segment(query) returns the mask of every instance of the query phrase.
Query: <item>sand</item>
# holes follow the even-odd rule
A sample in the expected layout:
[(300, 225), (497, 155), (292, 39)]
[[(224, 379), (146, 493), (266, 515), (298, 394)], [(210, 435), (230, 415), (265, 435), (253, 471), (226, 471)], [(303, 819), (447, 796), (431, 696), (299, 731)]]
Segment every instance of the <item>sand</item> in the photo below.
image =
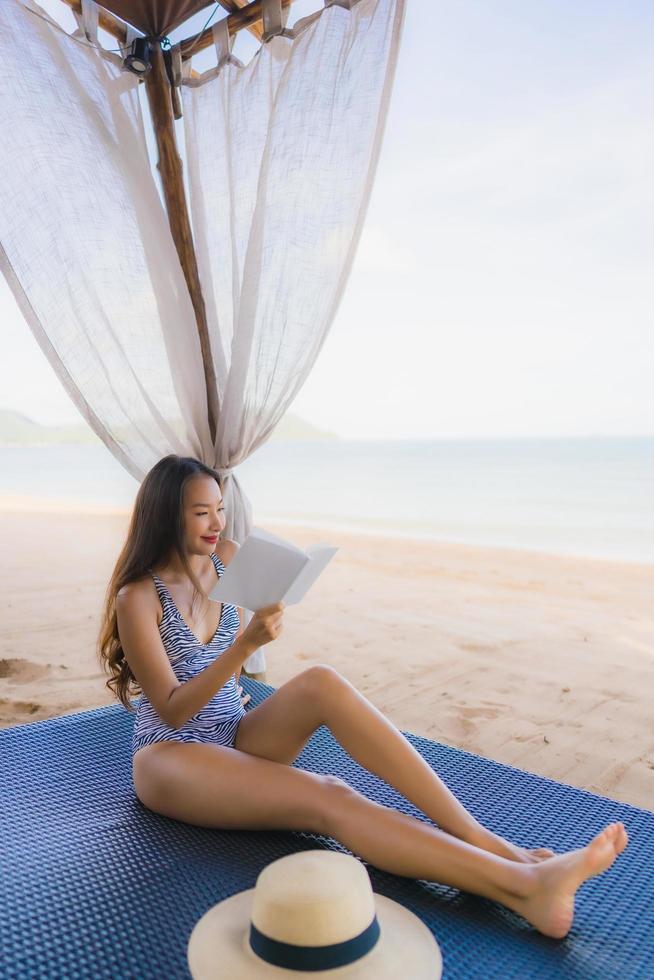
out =
[[(339, 547), (337, 555), (302, 603), (287, 608), (281, 638), (266, 646), (268, 683), (278, 686), (314, 663), (331, 663), (401, 729), (646, 809), (654, 809), (654, 566), (553, 555), (523, 551), (351, 534), (334, 531), (266, 524), (268, 529), (303, 546), (325, 540)], [(0, 628), (0, 728), (114, 702), (94, 654), (103, 595), (126, 531), (129, 514), (122, 510), (0, 496), (1, 593), (4, 610)]]

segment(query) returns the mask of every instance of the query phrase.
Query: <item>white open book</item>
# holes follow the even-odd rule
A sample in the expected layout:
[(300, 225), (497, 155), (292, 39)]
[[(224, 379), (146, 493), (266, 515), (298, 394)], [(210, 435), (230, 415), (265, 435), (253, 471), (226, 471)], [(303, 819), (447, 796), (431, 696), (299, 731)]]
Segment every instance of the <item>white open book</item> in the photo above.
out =
[(299, 602), (339, 548), (321, 544), (312, 546), (306, 552), (291, 543), (260, 528), (255, 527), (226, 567), (221, 578), (209, 595), (212, 600), (234, 604), (254, 612), (262, 608), (282, 601), (287, 605)]

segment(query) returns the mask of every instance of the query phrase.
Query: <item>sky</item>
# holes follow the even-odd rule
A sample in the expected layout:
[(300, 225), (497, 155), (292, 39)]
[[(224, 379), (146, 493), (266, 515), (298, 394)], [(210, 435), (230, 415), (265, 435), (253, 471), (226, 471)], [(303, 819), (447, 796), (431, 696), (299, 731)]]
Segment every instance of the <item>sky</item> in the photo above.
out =
[[(654, 55), (652, 46), (654, 7), (639, 0), (534, 3), (408, 0), (401, 50), (377, 174), (356, 259), (334, 322), (308, 379), (289, 409), (314, 424), (348, 438), (469, 438), (654, 434)], [(13, 408), (49, 425), (82, 419), (51, 370), (4, 283), (0, 282), (0, 314), (5, 341), (0, 366), (0, 408)], [(233, 52), (247, 62), (257, 48), (254, 37), (241, 33)], [(319, 7), (318, 0), (295, 2), (289, 23)], [(173, 34), (173, 41), (202, 26), (210, 10)], [(58, 0), (41, 1), (51, 14), (60, 6)]]

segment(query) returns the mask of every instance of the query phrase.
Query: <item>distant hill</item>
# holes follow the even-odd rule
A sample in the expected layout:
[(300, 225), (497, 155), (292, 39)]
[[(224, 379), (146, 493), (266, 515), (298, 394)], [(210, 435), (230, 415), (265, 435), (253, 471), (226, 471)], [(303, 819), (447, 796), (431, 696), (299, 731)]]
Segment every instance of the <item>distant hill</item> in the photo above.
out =
[(285, 440), (332, 440), (340, 438), (337, 434), (330, 431), (320, 429), (298, 416), (290, 413), (283, 416), (270, 438), (270, 441)]
[[(8, 409), (0, 409), (0, 446), (35, 445), (69, 443), (79, 444), (100, 443), (99, 439), (89, 426), (83, 423), (52, 426), (43, 425), (18, 412)], [(297, 416), (288, 412), (281, 420), (269, 441), (289, 440), (330, 440), (340, 438), (334, 433), (319, 429)]]

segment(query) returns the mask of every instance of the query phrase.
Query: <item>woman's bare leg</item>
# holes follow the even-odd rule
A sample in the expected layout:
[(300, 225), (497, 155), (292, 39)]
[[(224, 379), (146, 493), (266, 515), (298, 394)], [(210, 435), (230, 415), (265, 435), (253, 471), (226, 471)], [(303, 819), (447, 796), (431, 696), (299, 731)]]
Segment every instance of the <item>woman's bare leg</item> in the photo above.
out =
[(397, 728), (343, 676), (325, 664), (307, 670), (271, 695), (241, 720), (235, 745), (238, 749), (269, 758), (273, 752), (277, 761), (293, 762), (314, 730), (324, 723), (336, 739), (357, 762), (396, 789), (451, 835), (464, 839), (481, 826), (450, 791)]
[(329, 667), (328, 672), (322, 682), (324, 695), (325, 723), (340, 743), (360, 764), (386, 781), (420, 809), (442, 829), (453, 836), (503, 857), (528, 863), (536, 862), (554, 854), (553, 850), (541, 848), (527, 850), (512, 844), (488, 830), (463, 806), (420, 754), (390, 720), (381, 712), (344, 677)]
[(370, 864), (397, 875), (445, 884), (501, 903), (522, 915), (546, 935), (565, 935), (571, 926), (575, 891), (588, 878), (607, 869), (626, 844), (626, 835), (619, 824), (608, 827), (588, 846), (536, 865), (523, 865), (495, 855), (457, 839), (417, 819), (372, 802), (338, 778), (318, 775), (221, 746), (166, 742), (142, 748), (134, 757), (134, 783), (141, 802), (157, 813), (200, 826), (250, 830), (279, 829), (311, 831), (332, 836)]
[(376, 866), (408, 877), (436, 881), (497, 901), (523, 916), (542, 933), (554, 938), (563, 938), (572, 927), (576, 891), (584, 881), (607, 870), (627, 845), (628, 839), (622, 823), (609, 825), (585, 847), (552, 858), (548, 861), (529, 865), (515, 862), (459, 840), (416, 819), (373, 803), (358, 793), (353, 799), (332, 813), (332, 834), (352, 851)]

